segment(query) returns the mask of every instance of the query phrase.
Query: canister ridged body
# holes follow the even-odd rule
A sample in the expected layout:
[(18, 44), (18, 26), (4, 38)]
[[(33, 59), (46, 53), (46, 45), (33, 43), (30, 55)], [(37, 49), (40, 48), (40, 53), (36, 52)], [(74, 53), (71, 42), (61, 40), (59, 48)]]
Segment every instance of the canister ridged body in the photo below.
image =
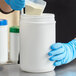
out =
[(1, 25), (0, 28), (0, 64), (4, 64), (7, 63), (8, 59), (8, 26), (7, 25), (3, 26), (5, 25)]
[(14, 62), (12, 63), (17, 63), (18, 62), (19, 50), (20, 50), (19, 47), (20, 49), (19, 42), (19, 33), (16, 33), (10, 32), (10, 61)]
[(54, 19), (54, 15), (52, 14), (44, 14), (40, 16), (29, 16), (23, 15), (21, 16), (20, 29), (20, 38), (21, 42), (20, 57), (20, 66), (23, 71), (32, 72), (46, 72), (54, 70), (55, 67), (53, 65), (54, 62), (49, 61), (49, 59), (48, 52), (51, 51), (50, 47), (54, 42), (55, 44), (55, 37), (56, 39), (55, 34), (56, 36), (55, 31), (55, 23), (56, 23)]

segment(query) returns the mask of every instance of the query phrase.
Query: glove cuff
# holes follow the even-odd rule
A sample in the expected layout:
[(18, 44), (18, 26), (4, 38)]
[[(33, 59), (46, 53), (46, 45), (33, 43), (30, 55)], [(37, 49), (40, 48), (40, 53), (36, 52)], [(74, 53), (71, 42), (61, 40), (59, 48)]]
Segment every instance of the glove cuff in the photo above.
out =
[(75, 59), (76, 57), (76, 39), (74, 39), (68, 43), (71, 47), (72, 50), (71, 50), (73, 53), (73, 59)]

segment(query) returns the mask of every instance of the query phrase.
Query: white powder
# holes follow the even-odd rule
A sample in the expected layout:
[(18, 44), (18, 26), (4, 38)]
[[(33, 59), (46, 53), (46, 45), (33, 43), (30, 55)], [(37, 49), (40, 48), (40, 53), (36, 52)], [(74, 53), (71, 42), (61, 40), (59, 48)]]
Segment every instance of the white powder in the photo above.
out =
[(43, 13), (45, 6), (43, 5), (32, 2), (28, 2), (28, 4), (26, 4), (26, 14), (29, 15), (41, 15)]

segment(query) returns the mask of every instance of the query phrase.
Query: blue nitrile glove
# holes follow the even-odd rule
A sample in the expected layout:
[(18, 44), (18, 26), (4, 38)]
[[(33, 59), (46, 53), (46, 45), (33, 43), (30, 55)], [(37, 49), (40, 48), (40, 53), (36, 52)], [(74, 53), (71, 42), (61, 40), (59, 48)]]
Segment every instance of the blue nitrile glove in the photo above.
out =
[(14, 10), (20, 10), (25, 7), (25, 0), (5, 0), (5, 1), (9, 6), (10, 4), (10, 7)]
[(68, 43), (57, 43), (52, 45), (51, 48), (52, 50), (47, 54), (52, 57), (49, 58), (50, 61), (55, 61), (54, 64), (54, 66), (59, 66), (63, 64), (66, 64), (70, 62), (74, 59), (76, 58), (76, 39), (73, 40)]

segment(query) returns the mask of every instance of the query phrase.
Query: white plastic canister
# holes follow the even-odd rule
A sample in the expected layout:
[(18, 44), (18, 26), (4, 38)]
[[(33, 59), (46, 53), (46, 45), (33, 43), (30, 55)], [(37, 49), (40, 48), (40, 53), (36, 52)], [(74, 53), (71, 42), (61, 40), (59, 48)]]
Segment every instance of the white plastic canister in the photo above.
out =
[(17, 63), (18, 62), (19, 50), (19, 26), (14, 26), (10, 27), (10, 61), (13, 63)]
[(7, 20), (1, 19), (0, 20), (0, 64), (6, 64), (8, 60), (8, 29)]
[(53, 66), (53, 62), (49, 61), (48, 51), (49, 52), (51, 50), (50, 47), (54, 42), (55, 44), (55, 37), (56, 39), (55, 34), (55, 25), (54, 14), (42, 14), (44, 15), (36, 16), (23, 15), (21, 16), (20, 29), (20, 34), (21, 44), (20, 59), (20, 66), (23, 71), (32, 72), (46, 72), (54, 70), (55, 67)]

